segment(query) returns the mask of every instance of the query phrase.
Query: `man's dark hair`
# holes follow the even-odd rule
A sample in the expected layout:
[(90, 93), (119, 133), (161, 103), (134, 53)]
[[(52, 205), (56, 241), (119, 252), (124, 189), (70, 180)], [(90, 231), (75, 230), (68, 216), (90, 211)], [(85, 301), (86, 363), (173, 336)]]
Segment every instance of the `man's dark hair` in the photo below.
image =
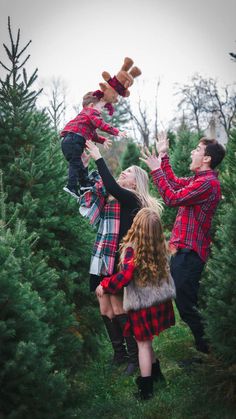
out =
[(209, 139), (205, 137), (203, 137), (200, 139), (200, 143), (204, 143), (202, 144), (206, 145), (205, 152), (205, 156), (210, 156), (211, 158), (210, 166), (213, 170), (217, 165), (219, 165), (225, 156), (225, 148), (215, 139)]

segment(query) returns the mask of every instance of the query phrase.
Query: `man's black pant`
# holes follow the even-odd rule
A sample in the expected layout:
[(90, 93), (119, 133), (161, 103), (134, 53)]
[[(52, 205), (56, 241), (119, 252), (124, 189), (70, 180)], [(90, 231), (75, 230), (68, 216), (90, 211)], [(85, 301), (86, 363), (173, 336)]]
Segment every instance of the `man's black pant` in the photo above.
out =
[(197, 309), (198, 303), (198, 299), (199, 283), (204, 266), (204, 263), (197, 253), (189, 249), (179, 249), (175, 255), (171, 257), (170, 267), (172, 276), (174, 280), (176, 288), (176, 305), (183, 321), (188, 324), (194, 336), (197, 349), (207, 352), (206, 343), (203, 337), (204, 331), (201, 317)]
[(78, 181), (81, 186), (87, 186), (88, 181), (87, 174), (87, 170), (84, 166), (81, 157), (85, 147), (85, 141), (84, 137), (74, 133), (69, 133), (62, 139), (61, 145), (62, 151), (66, 159), (69, 163), (68, 184), (69, 189), (76, 190), (77, 192), (78, 185)]

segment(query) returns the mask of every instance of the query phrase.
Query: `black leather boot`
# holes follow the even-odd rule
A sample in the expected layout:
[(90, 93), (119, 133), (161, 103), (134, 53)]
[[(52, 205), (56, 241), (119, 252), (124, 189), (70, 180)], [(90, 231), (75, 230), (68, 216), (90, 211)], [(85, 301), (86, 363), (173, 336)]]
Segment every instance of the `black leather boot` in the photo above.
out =
[(152, 364), (152, 370), (151, 375), (153, 379), (153, 381), (158, 382), (162, 382), (163, 384), (165, 383), (165, 379), (162, 373), (160, 368), (160, 364), (158, 359), (156, 359), (155, 363)]
[(152, 376), (144, 377), (139, 376), (136, 381), (138, 388), (138, 393), (135, 393), (134, 396), (138, 399), (143, 400), (147, 400), (153, 397), (153, 380)]
[[(128, 365), (125, 371), (126, 376), (127, 375), (133, 375), (133, 374), (137, 369), (139, 365), (138, 356), (138, 348), (137, 343), (134, 337), (135, 336), (124, 337), (126, 345), (128, 354)], [(116, 318), (120, 325), (123, 331), (128, 318), (126, 313), (122, 313), (124, 314), (117, 315)]]
[(196, 339), (195, 337), (195, 341), (196, 349), (200, 352), (201, 352), (205, 354), (209, 354), (210, 352), (210, 350), (208, 342), (203, 337)]
[(128, 359), (128, 355), (126, 350), (125, 343), (123, 335), (122, 330), (120, 327), (119, 322), (117, 322), (116, 318), (112, 319), (111, 319), (106, 316), (102, 316), (108, 335), (112, 345), (114, 351), (113, 362), (115, 364), (120, 365), (126, 363)]

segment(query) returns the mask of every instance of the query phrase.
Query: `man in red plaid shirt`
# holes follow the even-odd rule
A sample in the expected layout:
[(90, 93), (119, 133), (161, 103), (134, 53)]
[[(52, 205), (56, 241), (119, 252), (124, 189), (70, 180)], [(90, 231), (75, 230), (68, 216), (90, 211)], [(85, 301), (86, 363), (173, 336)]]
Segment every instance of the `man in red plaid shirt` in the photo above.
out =
[(103, 144), (105, 148), (109, 148), (111, 141), (107, 138), (97, 134), (96, 129), (99, 129), (112, 135), (117, 136), (125, 137), (126, 133), (122, 132), (108, 124), (101, 118), (101, 110), (106, 107), (106, 103), (102, 98), (98, 96), (97, 92), (88, 92), (83, 98), (83, 109), (74, 119), (68, 122), (61, 132), (61, 136), (63, 139), (61, 145), (63, 154), (69, 163), (69, 170), (67, 187), (62, 188), (76, 198), (79, 198), (78, 189), (78, 181), (82, 190), (89, 189), (92, 185), (91, 181), (88, 177), (87, 169), (85, 168), (81, 157), (84, 151), (86, 144), (86, 140), (91, 140), (95, 142)]
[(210, 140), (203, 137), (196, 148), (191, 153), (191, 159), (190, 170), (194, 172), (194, 176), (186, 178), (177, 178), (172, 170), (167, 153), (168, 149), (168, 140), (164, 132), (159, 137), (157, 148), (159, 157), (146, 151), (142, 160), (150, 167), (152, 177), (166, 205), (173, 207), (179, 207), (169, 243), (172, 254), (170, 265), (176, 288), (176, 305), (183, 321), (187, 323), (191, 330), (195, 339), (196, 349), (204, 353), (209, 353), (209, 348), (204, 336), (203, 324), (197, 308), (198, 304), (198, 297), (199, 283), (205, 263), (209, 255), (211, 239), (210, 234), (211, 223), (218, 204), (221, 198), (220, 183), (216, 173), (213, 169), (221, 162), (225, 154), (224, 147), (215, 140)]

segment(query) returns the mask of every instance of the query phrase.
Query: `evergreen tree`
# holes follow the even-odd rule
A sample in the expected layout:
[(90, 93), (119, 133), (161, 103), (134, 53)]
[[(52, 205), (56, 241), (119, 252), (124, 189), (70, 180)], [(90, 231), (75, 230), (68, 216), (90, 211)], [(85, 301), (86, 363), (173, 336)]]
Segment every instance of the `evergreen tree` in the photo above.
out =
[[(0, 395), (1, 417), (7, 418), (30, 419), (34, 416), (39, 419), (58, 418), (71, 418), (77, 410), (77, 403), (73, 402), (72, 393), (76, 393), (79, 398), (78, 391), (71, 386), (69, 375), (64, 363), (62, 368), (54, 352), (60, 349), (55, 347), (54, 335), (58, 335), (56, 331), (61, 321), (62, 327), (66, 327), (65, 318), (67, 322), (67, 328), (76, 323), (65, 301), (64, 292), (55, 292), (57, 284), (57, 276), (56, 271), (48, 267), (44, 260), (34, 253), (35, 242), (37, 238), (35, 232), (28, 235), (24, 222), (13, 218), (10, 224), (15, 226), (11, 229), (5, 218), (6, 210), (2, 188), (2, 182), (0, 182), (1, 191), (0, 200), (1, 217), (0, 222)], [(83, 342), (74, 336), (74, 349), (78, 352)], [(61, 351), (63, 351), (63, 341), (61, 343)], [(58, 309), (63, 305), (63, 310)], [(72, 349), (72, 341), (70, 345)]]
[(128, 111), (127, 108), (127, 99), (120, 98), (118, 102), (112, 106), (114, 106), (114, 112), (112, 116), (110, 116), (106, 110), (104, 110), (103, 115), (104, 120), (113, 126), (118, 128), (124, 131), (128, 124), (130, 120), (130, 116)]
[(141, 162), (139, 159), (140, 155), (140, 151), (136, 144), (133, 142), (129, 142), (127, 145), (125, 150), (122, 156), (121, 157), (121, 166), (122, 170), (124, 170), (129, 167), (133, 165), (135, 165), (140, 166), (140, 162)]
[[(212, 348), (224, 364), (229, 365), (235, 364), (236, 360), (236, 355), (235, 351), (236, 343), (236, 331), (235, 327), (236, 321), (236, 300), (235, 281), (236, 261), (234, 256), (236, 244), (236, 159), (236, 129), (231, 134), (227, 147), (227, 151), (224, 165), (225, 169), (222, 175), (222, 182), (224, 198), (218, 216), (218, 224), (212, 251), (212, 256), (207, 266), (207, 274), (204, 279), (203, 283), (205, 292), (205, 307), (203, 313), (206, 323), (206, 334), (210, 341)], [(229, 371), (229, 375), (234, 373)]]
[[(37, 76), (37, 69), (29, 79), (23, 66), (29, 56), (20, 63), (29, 43), (20, 50), (20, 31), (14, 43), (9, 20), (10, 48), (4, 46), (11, 66), (2, 64), (6, 71), (6, 80), (1, 80), (0, 97), (0, 160), (7, 197), (6, 201), (8, 218), (12, 217), (16, 210), (19, 218), (24, 220), (29, 237), (35, 232), (38, 238), (34, 245), (35, 260), (33, 269), (18, 245), (17, 257), (25, 261), (21, 268), (27, 282), (45, 304), (46, 308), (44, 321), (50, 326), (48, 337), (49, 343), (53, 348), (52, 359), (56, 370), (67, 375), (73, 389), (75, 384), (73, 375), (81, 371), (85, 356), (97, 352), (96, 336), (99, 331), (99, 317), (94, 302), (88, 291), (88, 271), (91, 249), (94, 233), (86, 221), (79, 215), (77, 203), (61, 191), (66, 178), (67, 166), (61, 153), (59, 141), (55, 143), (55, 133), (51, 127), (49, 119), (44, 111), (38, 111), (36, 107), (37, 92), (32, 91), (32, 86)], [(38, 282), (37, 279), (39, 274), (44, 281)]]
[(190, 171), (189, 166), (191, 162), (191, 151), (195, 148), (198, 143), (199, 138), (198, 134), (195, 134), (190, 131), (184, 121), (182, 121), (181, 125), (177, 132), (177, 137), (174, 146), (171, 150), (170, 158), (172, 166), (177, 177), (183, 177), (193, 175)]

